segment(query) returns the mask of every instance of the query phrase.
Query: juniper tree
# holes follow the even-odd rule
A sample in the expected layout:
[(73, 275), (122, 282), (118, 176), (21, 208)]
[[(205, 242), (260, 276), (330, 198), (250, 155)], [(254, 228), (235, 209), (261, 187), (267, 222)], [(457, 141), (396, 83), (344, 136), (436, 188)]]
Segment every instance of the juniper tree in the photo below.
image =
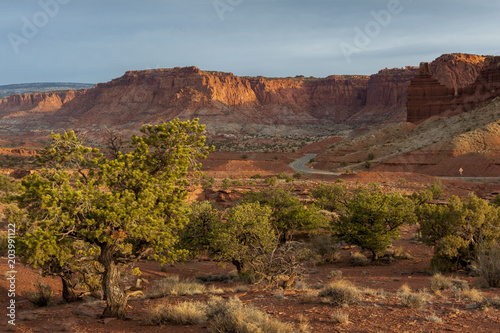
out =
[(289, 189), (281, 188), (274, 188), (256, 192), (250, 192), (244, 194), (243, 202), (257, 202), (263, 205), (270, 207), (272, 211), (271, 222), (277, 234), (279, 234), (282, 242), (289, 241), (292, 239), (294, 232), (301, 231), (317, 232), (319, 228), (327, 226), (328, 222), (326, 217), (320, 213), (318, 208), (314, 205), (310, 205), (306, 209), (297, 196), (293, 195)]
[(379, 187), (373, 185), (367, 189), (361, 188), (357, 189), (353, 197), (346, 205), (346, 210), (340, 215), (340, 219), (332, 223), (332, 228), (336, 236), (347, 243), (359, 246), (365, 250), (370, 250), (372, 253), (372, 260), (377, 260), (379, 254), (392, 244), (392, 240), (400, 238), (400, 227), (406, 223), (415, 223), (414, 204), (411, 199), (395, 193), (388, 194), (384, 194)]
[(431, 263), (431, 268), (443, 271), (455, 271), (462, 267), (466, 268), (476, 258), (479, 247), (495, 245), (500, 238), (500, 209), (484, 200), (472, 194), (468, 198), (462, 199), (452, 195), (447, 205), (424, 204), (418, 207), (416, 212), (419, 219), (421, 235), (427, 245), (434, 246), (434, 253)]
[(23, 182), (24, 192), (19, 199), (20, 207), (26, 210), (28, 223), (24, 226), (23, 252), (30, 264), (42, 266), (54, 261), (62, 266), (77, 265), (80, 258), (71, 250), (76, 241), (92, 251), (85, 253), (85, 258), (99, 264), (102, 269), (101, 283), (106, 305), (102, 317), (125, 317), (128, 294), (120, 285), (120, 273), (126, 266), (145, 258), (152, 258), (164, 262), (175, 259), (179, 252), (173, 248), (177, 240), (177, 234), (186, 222), (184, 203), (187, 193), (184, 189), (189, 168), (199, 167), (198, 160), (206, 157), (210, 149), (205, 146), (204, 126), (198, 124), (198, 119), (183, 122), (176, 120), (156, 126), (149, 125), (142, 127), (142, 136), (133, 136), (130, 141), (131, 149), (126, 153), (118, 151), (112, 159), (105, 158), (97, 149), (84, 146), (73, 132), (52, 135), (52, 145), (41, 152), (40, 159), (43, 169), (25, 178)]

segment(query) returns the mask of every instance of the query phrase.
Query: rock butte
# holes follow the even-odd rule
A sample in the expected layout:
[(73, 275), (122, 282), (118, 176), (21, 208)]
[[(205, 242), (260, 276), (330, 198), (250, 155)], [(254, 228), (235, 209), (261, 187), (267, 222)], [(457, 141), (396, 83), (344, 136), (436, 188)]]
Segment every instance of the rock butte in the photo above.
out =
[(134, 71), (127, 72), (121, 77), (86, 90), (16, 95), (0, 100), (0, 126), (20, 134), (32, 131), (46, 131), (67, 128), (100, 128), (104, 125), (121, 130), (137, 130), (138, 124), (158, 122), (174, 118), (187, 119), (198, 117), (211, 133), (236, 131), (229, 124), (239, 124), (241, 129), (247, 125), (284, 125), (291, 126), (341, 124), (351, 124), (355, 125), (406, 121), (417, 122), (436, 114), (461, 112), (470, 108), (473, 104), (500, 94), (498, 89), (500, 57), (488, 57), (460, 54), (449, 54), (440, 57), (428, 65), (383, 70), (371, 76), (331, 76), (319, 79), (300, 76), (291, 78), (238, 77), (230, 73), (203, 71), (195, 67)]
[[(500, 57), (484, 57), (468, 55), (449, 55), (439, 58), (431, 64), (421, 63), (419, 72), (412, 81), (408, 91), (407, 114), (407, 121), (417, 123), (434, 116), (450, 116), (470, 110), (481, 103), (492, 99), (500, 95)], [(450, 66), (456, 67), (455, 71), (451, 70)]]

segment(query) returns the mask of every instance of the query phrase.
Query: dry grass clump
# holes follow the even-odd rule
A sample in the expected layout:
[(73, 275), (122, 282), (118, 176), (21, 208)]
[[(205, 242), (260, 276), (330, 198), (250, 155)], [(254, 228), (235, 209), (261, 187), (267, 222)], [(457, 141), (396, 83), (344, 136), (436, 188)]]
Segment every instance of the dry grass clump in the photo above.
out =
[(209, 332), (218, 333), (228, 332), (249, 333), (263, 332), (270, 333), (290, 333), (294, 332), (292, 325), (280, 321), (262, 312), (251, 306), (244, 305), (239, 298), (235, 297), (225, 300), (220, 297), (212, 297), (207, 303), (195, 302), (184, 302), (174, 306), (160, 305), (150, 310), (147, 316), (146, 323), (150, 325), (172, 324), (179, 325), (198, 325), (211, 321)]
[(53, 292), (50, 286), (51, 285), (46, 285), (39, 283), (38, 284), (34, 286), (37, 288), (33, 291), (24, 293), (23, 296), (27, 298), (31, 303), (38, 307), (43, 307), (48, 305), (53, 296)]
[(359, 252), (356, 252), (351, 254), (351, 257), (353, 261), (354, 265), (359, 266), (365, 266), (369, 264), (370, 262), (370, 258), (369, 260), (366, 256)]
[(467, 281), (459, 279), (447, 277), (439, 273), (433, 275), (430, 280), (430, 286), (431, 290), (435, 292), (448, 289), (456, 292), (462, 290), (469, 289), (469, 284)]
[(319, 296), (319, 292), (315, 290), (307, 290), (305, 293), (301, 294), (299, 298), (299, 302), (304, 303), (312, 303), (317, 300), (318, 296)]
[(301, 333), (311, 333), (309, 321), (307, 317), (301, 314), (299, 316), (299, 328), (298, 332)]
[(181, 296), (188, 295), (196, 295), (201, 294), (205, 292), (205, 286), (199, 283), (194, 282), (190, 281), (180, 281), (179, 276), (173, 276), (157, 281), (149, 287), (146, 293), (146, 297), (151, 298), (158, 298), (165, 297), (171, 295), (177, 295)]
[(329, 278), (337, 277), (341, 277), (343, 274), (343, 272), (341, 270), (337, 269), (332, 269), (329, 274), (328, 277)]
[(321, 290), (319, 292), (319, 296), (325, 298), (327, 302), (335, 306), (349, 305), (359, 303), (362, 299), (362, 294), (360, 290), (354, 285), (350, 282), (346, 280), (337, 280), (330, 283)]
[(275, 333), (291, 333), (295, 331), (290, 324), (281, 322), (262, 312), (251, 306), (244, 306), (242, 302), (237, 298), (232, 298), (226, 301), (219, 297), (213, 297), (208, 303), (207, 317), (213, 321), (208, 331), (214, 333), (227, 332), (250, 333), (258, 332)]
[(207, 305), (199, 302), (182, 302), (175, 306), (170, 306), (160, 305), (150, 310), (147, 315), (146, 324), (151, 325), (171, 324), (178, 325), (196, 325), (204, 323), (207, 319), (206, 310)]
[(430, 295), (424, 291), (412, 292), (411, 288), (405, 283), (398, 291), (398, 295), (401, 299), (403, 306), (413, 308), (420, 309), (424, 307), (429, 299), (430, 299)]
[(461, 290), (457, 293), (458, 298), (477, 302), (481, 302), (484, 298), (482, 293), (478, 290), (473, 288), (472, 289), (468, 288), (467, 289)]
[(337, 310), (333, 312), (331, 316), (331, 320), (332, 320), (334, 324), (345, 324), (349, 323), (349, 316), (347, 313)]
[(439, 273), (437, 273), (432, 276), (430, 280), (430, 289), (435, 292), (438, 291), (443, 290), (450, 289), (454, 286), (453, 285), (451, 281), (451, 278), (446, 277)]
[(430, 322), (441, 324), (443, 322), (442, 319), (434, 315), (433, 315), (426, 317), (426, 320)]

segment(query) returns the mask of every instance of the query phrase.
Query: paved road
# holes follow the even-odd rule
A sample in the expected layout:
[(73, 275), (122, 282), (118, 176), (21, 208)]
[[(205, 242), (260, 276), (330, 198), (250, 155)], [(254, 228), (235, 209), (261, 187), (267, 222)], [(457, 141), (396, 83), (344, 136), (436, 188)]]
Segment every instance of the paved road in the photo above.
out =
[(306, 156), (293, 162), (289, 165), (292, 169), (298, 172), (305, 173), (319, 174), (340, 176), (342, 174), (331, 172), (318, 170), (314, 170), (306, 167), (305, 164), (315, 157), (316, 157), (316, 154), (307, 154)]

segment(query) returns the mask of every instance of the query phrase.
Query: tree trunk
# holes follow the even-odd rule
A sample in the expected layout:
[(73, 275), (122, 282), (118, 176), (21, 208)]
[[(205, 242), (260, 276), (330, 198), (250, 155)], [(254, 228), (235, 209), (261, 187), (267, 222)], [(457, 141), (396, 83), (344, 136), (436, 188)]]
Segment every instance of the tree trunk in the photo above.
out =
[(232, 260), (232, 264), (236, 267), (238, 274), (241, 274), (244, 266), (242, 262), (238, 260)]
[(64, 275), (60, 275), (60, 277), (62, 281), (62, 296), (65, 302), (69, 303), (74, 302), (79, 300), (79, 298), (76, 293), (73, 287), (72, 281), (71, 280), (71, 276)]
[(372, 261), (377, 261), (379, 258), (379, 256), (377, 252), (373, 251), (372, 252)]
[(125, 318), (126, 313), (127, 299), (126, 295), (120, 286), (120, 272), (113, 259), (113, 257), (115, 246), (108, 244), (101, 247), (101, 254), (98, 261), (103, 265), (104, 271), (102, 281), (103, 294), (106, 301), (106, 307), (101, 317), (104, 318)]

